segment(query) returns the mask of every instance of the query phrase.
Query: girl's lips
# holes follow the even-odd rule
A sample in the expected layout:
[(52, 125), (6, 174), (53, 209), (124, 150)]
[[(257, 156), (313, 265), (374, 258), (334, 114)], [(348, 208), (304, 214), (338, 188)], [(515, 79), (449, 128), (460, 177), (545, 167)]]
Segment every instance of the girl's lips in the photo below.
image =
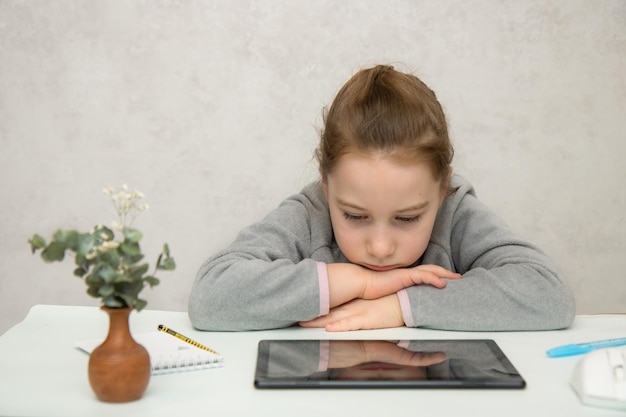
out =
[(382, 266), (374, 265), (364, 264), (365, 267), (372, 270), (381, 272), (386, 271), (392, 270), (397, 268), (398, 267), (394, 265)]

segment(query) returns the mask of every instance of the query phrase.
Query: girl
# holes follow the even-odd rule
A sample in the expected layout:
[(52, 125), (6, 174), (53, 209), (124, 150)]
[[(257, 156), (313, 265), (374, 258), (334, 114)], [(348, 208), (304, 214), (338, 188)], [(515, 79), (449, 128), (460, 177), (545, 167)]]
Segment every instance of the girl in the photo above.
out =
[(316, 154), (322, 178), (286, 200), (260, 222), (244, 229), (230, 246), (205, 261), (194, 283), (189, 302), (189, 317), (196, 328), (206, 330), (246, 330), (279, 328), (297, 324), (303, 327), (325, 327), (328, 332), (404, 326), (454, 330), (496, 331), (501, 330), (544, 330), (568, 327), (575, 316), (572, 294), (548, 257), (536, 247), (518, 237), (477, 200), (471, 184), (451, 171), (453, 152), (444, 113), (433, 92), (415, 76), (399, 72), (386, 65), (358, 71), (341, 89), (325, 116), (325, 124)]

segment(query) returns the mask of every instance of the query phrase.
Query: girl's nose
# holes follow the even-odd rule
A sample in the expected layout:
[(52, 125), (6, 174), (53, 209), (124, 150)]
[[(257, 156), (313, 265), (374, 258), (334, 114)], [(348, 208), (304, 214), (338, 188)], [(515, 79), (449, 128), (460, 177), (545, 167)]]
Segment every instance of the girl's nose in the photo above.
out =
[(395, 244), (392, 238), (389, 233), (384, 230), (384, 228), (377, 228), (368, 238), (367, 245), (366, 243), (367, 250), (370, 255), (378, 260), (383, 260), (387, 258), (393, 254), (395, 250)]

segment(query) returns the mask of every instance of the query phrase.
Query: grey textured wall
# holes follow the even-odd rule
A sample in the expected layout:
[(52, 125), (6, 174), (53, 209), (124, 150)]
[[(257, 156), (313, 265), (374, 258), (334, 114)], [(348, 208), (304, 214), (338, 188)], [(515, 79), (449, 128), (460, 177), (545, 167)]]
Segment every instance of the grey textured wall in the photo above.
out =
[(32, 304), (98, 304), (86, 295), (69, 262), (48, 266), (30, 254), (26, 241), (34, 231), (49, 236), (58, 226), (86, 228), (115, 218), (101, 187), (127, 184), (143, 191), (151, 208), (135, 224), (144, 231), (145, 251), (153, 254), (167, 240), (179, 265), (174, 274), (162, 274), (163, 284), (146, 294), (151, 309), (184, 310), (194, 273), (206, 256), (228, 243), (242, 227), (259, 218), (316, 175), (312, 157), (323, 106), (329, 103), (342, 83), (361, 67), (384, 62), (416, 73), (436, 91), (447, 112), (457, 153), (455, 169), (475, 183), (480, 197), (522, 235), (543, 247), (560, 264), (576, 294), (579, 313), (626, 311), (626, 286), (622, 264), (626, 251), (625, 135), (626, 105), (626, 4), (623, 0), (435, 1), (406, 0), (302, 1), (253, 0), (179, 1), (0, 0), (0, 333), (23, 318)]

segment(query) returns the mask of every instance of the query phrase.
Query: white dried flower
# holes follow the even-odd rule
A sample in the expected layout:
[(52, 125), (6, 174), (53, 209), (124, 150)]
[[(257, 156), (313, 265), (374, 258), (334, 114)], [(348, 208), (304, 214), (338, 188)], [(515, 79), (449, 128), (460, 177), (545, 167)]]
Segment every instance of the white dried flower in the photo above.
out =
[(125, 183), (122, 187), (121, 191), (117, 192), (111, 187), (106, 188), (106, 194), (110, 195), (118, 216), (119, 222), (125, 227), (130, 226), (140, 212), (147, 210), (148, 206), (147, 204), (141, 205), (137, 203), (144, 198), (144, 194), (138, 190), (128, 191), (130, 189)]
[(104, 241), (100, 247), (102, 252), (105, 252), (112, 249), (117, 249), (115, 248), (119, 247), (119, 242), (115, 241)]

